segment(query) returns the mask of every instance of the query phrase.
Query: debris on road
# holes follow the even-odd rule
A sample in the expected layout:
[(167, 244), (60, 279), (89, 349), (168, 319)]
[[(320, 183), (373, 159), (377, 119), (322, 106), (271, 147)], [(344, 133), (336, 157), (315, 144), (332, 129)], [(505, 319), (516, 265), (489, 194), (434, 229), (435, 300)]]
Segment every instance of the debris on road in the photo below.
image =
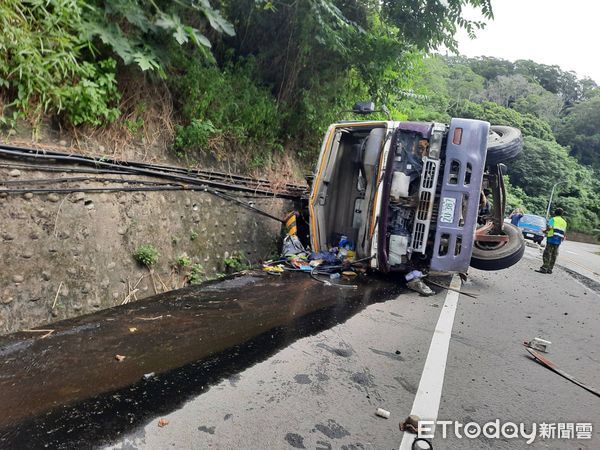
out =
[(149, 372), (151, 373), (147, 373), (143, 375), (144, 380), (145, 379), (149, 379), (155, 377), (155, 372)]
[(169, 421), (163, 418), (161, 418), (158, 422), (158, 427), (162, 427), (161, 428), (169, 424)]
[(389, 419), (391, 413), (388, 411), (384, 409), (380, 408), (378, 408), (376, 412), (376, 415), (382, 417), (386, 419)]
[[(303, 245), (298, 237), (294, 214), (289, 214), (286, 219), (286, 225), (288, 233), (284, 239), (281, 254), (282, 259), (275, 261), (268, 261), (263, 264), (263, 271), (272, 274), (279, 274), (284, 271), (299, 271), (309, 273), (312, 278), (328, 286), (343, 288), (357, 289), (356, 285), (347, 284), (343, 282), (335, 282), (343, 277), (344, 281), (354, 278), (365, 271), (362, 264), (371, 259), (355, 260), (356, 253), (354, 243), (347, 236), (339, 235), (338, 246), (331, 248), (327, 251), (322, 251), (310, 253)], [(317, 275), (326, 275), (327, 279), (321, 279)]]
[(281, 274), (284, 270), (283, 265), (279, 264), (275, 266), (270, 266), (265, 264), (264, 266), (263, 264), (263, 271), (264, 271), (270, 274), (277, 275)]
[(539, 338), (538, 339), (537, 337), (528, 342), (526, 340), (523, 344), (527, 347), (544, 352), (548, 352), (548, 348), (551, 344), (552, 343), (550, 341)]
[[(463, 295), (476, 299), (477, 295), (457, 289), (455, 289), (451, 287), (434, 281), (429, 279), (425, 279), (426, 282), (433, 285), (443, 288), (443, 289), (459, 293), (459, 294)], [(461, 277), (462, 278), (464, 283), (465, 280)]]
[(138, 329), (135, 327), (129, 327), (129, 331), (133, 333), (137, 331)]
[(25, 329), (20, 331), (23, 331), (21, 332), (35, 333), (40, 332), (44, 332), (45, 334), (39, 338), (42, 339), (43, 339), (51, 335), (55, 330), (53, 329)]
[(127, 356), (117, 354), (114, 358), (119, 362), (122, 362), (126, 357)]
[(402, 422), (398, 425), (401, 431), (409, 432), (415, 434), (417, 434), (418, 428), (418, 424), (420, 420), (420, 417), (416, 415), (409, 415), (406, 420)]
[[(136, 317), (136, 319), (141, 320), (148, 321), (152, 321), (160, 319), (164, 318), (163, 317), (163, 315), (159, 315), (161, 316), (151, 317)], [(169, 317), (169, 315), (166, 316)]]
[(586, 385), (572, 376), (560, 369), (556, 366), (550, 361), (540, 354), (530, 348), (526, 347), (526, 349), (536, 361), (543, 365), (549, 369), (567, 379), (577, 385), (597, 396), (600, 397), (600, 392), (594, 388)]
[(428, 287), (423, 281), (424, 275), (421, 271), (413, 270), (405, 275), (405, 279), (407, 282), (407, 287), (412, 290), (424, 296), (430, 296), (436, 293)]

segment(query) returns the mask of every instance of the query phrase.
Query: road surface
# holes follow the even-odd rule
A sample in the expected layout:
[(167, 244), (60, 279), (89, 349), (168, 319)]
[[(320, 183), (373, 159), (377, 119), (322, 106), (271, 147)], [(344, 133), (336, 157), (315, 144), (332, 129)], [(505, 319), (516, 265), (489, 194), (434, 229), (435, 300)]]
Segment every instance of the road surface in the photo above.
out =
[[(422, 411), (432, 419), (484, 425), (491, 422), (524, 424), (524, 431), (530, 434), (535, 426), (535, 440), (527, 447), (525, 437), (460, 438), (437, 427), (433, 443), (436, 449), (600, 449), (600, 398), (531, 360), (521, 342), (537, 336), (552, 341), (547, 357), (571, 375), (597, 388), (600, 369), (600, 290), (595, 282), (558, 267), (552, 276), (535, 272), (541, 263), (538, 249), (528, 248), (525, 258), (515, 266), (502, 272), (471, 271), (462, 289), (477, 298), (453, 294), (434, 286), (438, 293), (432, 297), (422, 297), (380, 277), (370, 277), (353, 290), (324, 286), (299, 273), (286, 279), (247, 277), (204, 288), (200, 294), (193, 289), (57, 325), (54, 333), (43, 340), (22, 334), (0, 339), (0, 354), (4, 360), (0, 375), (0, 448), (89, 447), (156, 449), (234, 448), (239, 449), (397, 449), (413, 439), (399, 430), (398, 425), (412, 411)], [(554, 424), (555, 439), (542, 438), (542, 424)], [(588, 255), (577, 261), (593, 271), (600, 269)], [(378, 407), (390, 411), (389, 420), (374, 415)], [(113, 359), (117, 353), (127, 356), (121, 363)], [(559, 424), (563, 424), (562, 437), (557, 440)], [(439, 278), (438, 283), (449, 284), (450, 278)]]

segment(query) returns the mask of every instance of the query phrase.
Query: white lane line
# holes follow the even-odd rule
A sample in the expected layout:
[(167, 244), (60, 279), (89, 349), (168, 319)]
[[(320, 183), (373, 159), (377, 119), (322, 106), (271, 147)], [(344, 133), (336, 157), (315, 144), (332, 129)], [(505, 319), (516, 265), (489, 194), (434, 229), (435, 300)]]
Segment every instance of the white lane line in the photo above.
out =
[[(417, 392), (412, 406), (411, 415), (417, 415), (423, 420), (437, 420), (443, 385), (450, 339), (456, 310), (460, 293), (449, 290), (447, 294), (433, 335)], [(403, 450), (411, 450), (415, 435), (405, 432), (399, 448)], [(453, 289), (460, 290), (461, 286), (460, 277), (454, 274), (450, 285)]]

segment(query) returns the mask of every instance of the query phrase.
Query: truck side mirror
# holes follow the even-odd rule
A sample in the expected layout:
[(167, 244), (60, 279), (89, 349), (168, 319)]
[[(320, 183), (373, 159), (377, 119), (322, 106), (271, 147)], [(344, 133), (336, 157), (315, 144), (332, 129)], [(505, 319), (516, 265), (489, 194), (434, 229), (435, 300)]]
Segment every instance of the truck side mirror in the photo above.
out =
[(353, 107), (352, 112), (358, 114), (364, 115), (372, 113), (375, 111), (375, 104), (372, 102), (357, 102)]

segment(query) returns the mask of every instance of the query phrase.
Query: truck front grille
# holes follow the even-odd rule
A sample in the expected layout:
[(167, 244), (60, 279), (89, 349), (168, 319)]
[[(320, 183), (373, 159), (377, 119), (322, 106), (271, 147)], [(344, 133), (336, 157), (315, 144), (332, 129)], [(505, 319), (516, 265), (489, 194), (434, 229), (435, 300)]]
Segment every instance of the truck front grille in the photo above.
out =
[(430, 189), (435, 186), (437, 178), (437, 174), (435, 161), (431, 160), (427, 160), (424, 165), (422, 183), (422, 187), (425, 189)]
[(414, 222), (410, 251), (422, 253), (425, 253), (431, 222), (438, 177), (440, 169), (440, 161), (434, 159), (426, 158), (422, 170), (420, 187), (419, 192), (419, 202)]

